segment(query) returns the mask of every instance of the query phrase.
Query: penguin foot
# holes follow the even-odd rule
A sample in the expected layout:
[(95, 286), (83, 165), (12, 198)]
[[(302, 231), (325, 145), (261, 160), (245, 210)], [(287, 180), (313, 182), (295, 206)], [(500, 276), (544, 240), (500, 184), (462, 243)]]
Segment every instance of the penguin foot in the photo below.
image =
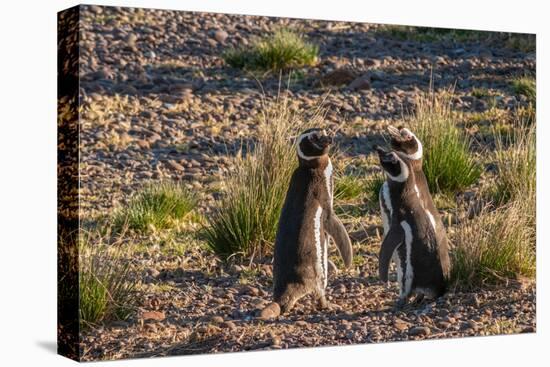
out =
[(399, 311), (400, 310), (407, 305), (407, 299), (405, 298), (399, 298), (395, 303), (393, 308), (394, 308), (395, 311)]
[(413, 305), (417, 306), (421, 304), (425, 297), (425, 295), (421, 293), (422, 294), (418, 294), (412, 302)]

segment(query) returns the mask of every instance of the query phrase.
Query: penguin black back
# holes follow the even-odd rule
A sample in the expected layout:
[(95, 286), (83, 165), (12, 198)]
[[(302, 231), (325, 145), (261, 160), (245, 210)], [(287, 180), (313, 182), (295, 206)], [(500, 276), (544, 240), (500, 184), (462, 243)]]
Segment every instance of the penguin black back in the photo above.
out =
[(352, 253), (350, 240), (345, 229), (332, 210), (332, 166), (328, 153), (332, 139), (323, 129), (309, 129), (300, 135), (296, 143), (299, 166), (293, 173), (279, 221), (275, 244), (274, 259), (274, 301), (280, 305), (283, 312), (290, 310), (298, 299), (310, 293), (314, 294), (321, 307), (326, 307), (325, 291), (328, 274), (328, 247), (329, 238), (333, 238), (347, 266), (351, 264)]
[[(430, 213), (424, 208), (416, 187), (414, 173), (411, 163), (407, 160), (401, 158), (396, 152), (390, 151), (377, 147), (380, 163), (388, 179), (389, 194), (393, 209), (390, 228), (382, 243), (379, 256), (379, 271), (381, 280), (386, 283), (390, 261), (395, 252), (399, 260), (398, 264), (400, 275), (400, 302), (405, 302), (411, 293), (427, 294), (431, 296), (439, 296), (444, 293), (446, 281), (445, 276), (447, 259), (441, 257), (441, 252), (447, 253), (446, 244), (439, 241), (436, 232), (435, 222)], [(442, 252), (440, 247), (445, 247)]]

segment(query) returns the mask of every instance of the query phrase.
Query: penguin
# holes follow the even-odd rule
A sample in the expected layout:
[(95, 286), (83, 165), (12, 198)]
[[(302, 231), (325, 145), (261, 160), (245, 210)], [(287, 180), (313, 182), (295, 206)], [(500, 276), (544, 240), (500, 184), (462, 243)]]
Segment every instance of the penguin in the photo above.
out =
[(416, 186), (415, 191), (420, 197), (424, 207), (431, 215), (439, 232), (442, 236), (439, 241), (448, 242), (444, 225), (430, 193), (428, 183), (422, 167), (423, 161), (423, 146), (419, 139), (409, 129), (401, 127), (397, 128), (389, 125), (388, 130), (391, 137), (390, 143), (392, 148), (401, 158), (409, 160), (415, 175), (415, 182)]
[[(390, 136), (390, 143), (392, 148), (401, 158), (409, 160), (415, 174), (416, 186), (415, 190), (420, 196), (421, 188), (425, 192), (429, 192), (427, 181), (422, 169), (423, 146), (419, 139), (409, 130), (401, 127), (397, 128), (390, 125), (386, 128)], [(388, 183), (385, 180), (379, 192), (379, 202), (383, 224), (384, 236), (390, 228), (389, 219), (391, 216), (391, 207), (389, 201)], [(421, 198), (429, 209), (432, 215), (435, 210), (434, 202), (429, 203), (426, 201), (431, 201), (431, 197), (427, 198), (423, 194)]]
[(410, 296), (416, 293), (418, 302), (425, 296), (436, 299), (445, 293), (447, 281), (450, 271), (450, 262), (446, 237), (443, 228), (438, 228), (434, 217), (424, 204), (421, 198), (424, 195), (429, 196), (429, 192), (421, 192), (416, 183), (415, 170), (411, 161), (403, 158), (395, 151), (391, 151), (375, 146), (383, 170), (387, 178), (387, 189), (384, 200), (389, 212), (388, 224), (389, 228), (383, 239), (379, 255), (379, 275), (382, 282), (387, 282), (389, 266), (392, 256), (396, 263), (398, 283), (400, 288), (400, 294), (396, 306), (401, 307), (407, 303)]
[(290, 311), (299, 299), (309, 294), (313, 294), (321, 309), (330, 307), (325, 296), (328, 279), (328, 249), (329, 239), (332, 238), (337, 247), (346, 267), (350, 267), (352, 260), (352, 246), (345, 227), (335, 214), (333, 208), (333, 189), (332, 164), (328, 154), (332, 139), (323, 129), (313, 128), (305, 131), (298, 138), (296, 143), (299, 165), (293, 173), (279, 220), (275, 243), (273, 272), (274, 276), (273, 300), (279, 305), (282, 313)]

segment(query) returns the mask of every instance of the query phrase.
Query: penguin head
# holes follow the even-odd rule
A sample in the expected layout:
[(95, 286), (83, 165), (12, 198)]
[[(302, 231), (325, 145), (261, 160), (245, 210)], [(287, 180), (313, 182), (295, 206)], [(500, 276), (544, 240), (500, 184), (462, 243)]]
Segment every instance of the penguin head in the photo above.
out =
[(332, 137), (323, 129), (317, 128), (313, 128), (305, 131), (299, 136), (296, 144), (297, 146), (297, 152), (299, 157), (305, 161), (319, 158), (327, 154), (332, 143)]
[(396, 128), (390, 125), (387, 130), (391, 138), (391, 145), (393, 150), (402, 157), (407, 159), (416, 160), (421, 159), (423, 154), (423, 148), (421, 143), (417, 137), (407, 128), (401, 127)]
[(374, 149), (377, 151), (381, 166), (384, 171), (390, 180), (400, 182), (406, 181), (409, 175), (409, 170), (407, 165), (399, 155), (395, 151), (391, 150), (387, 150), (375, 144)]

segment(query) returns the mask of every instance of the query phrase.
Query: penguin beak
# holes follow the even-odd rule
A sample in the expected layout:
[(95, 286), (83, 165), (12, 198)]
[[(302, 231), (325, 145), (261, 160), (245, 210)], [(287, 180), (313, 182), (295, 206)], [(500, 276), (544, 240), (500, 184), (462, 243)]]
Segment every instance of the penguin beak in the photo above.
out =
[(389, 125), (387, 128), (388, 133), (394, 138), (400, 139), (402, 137), (399, 129), (394, 127), (394, 126)]
[(318, 140), (320, 145), (324, 148), (332, 144), (333, 140), (333, 139), (331, 136), (327, 135), (321, 135)]

